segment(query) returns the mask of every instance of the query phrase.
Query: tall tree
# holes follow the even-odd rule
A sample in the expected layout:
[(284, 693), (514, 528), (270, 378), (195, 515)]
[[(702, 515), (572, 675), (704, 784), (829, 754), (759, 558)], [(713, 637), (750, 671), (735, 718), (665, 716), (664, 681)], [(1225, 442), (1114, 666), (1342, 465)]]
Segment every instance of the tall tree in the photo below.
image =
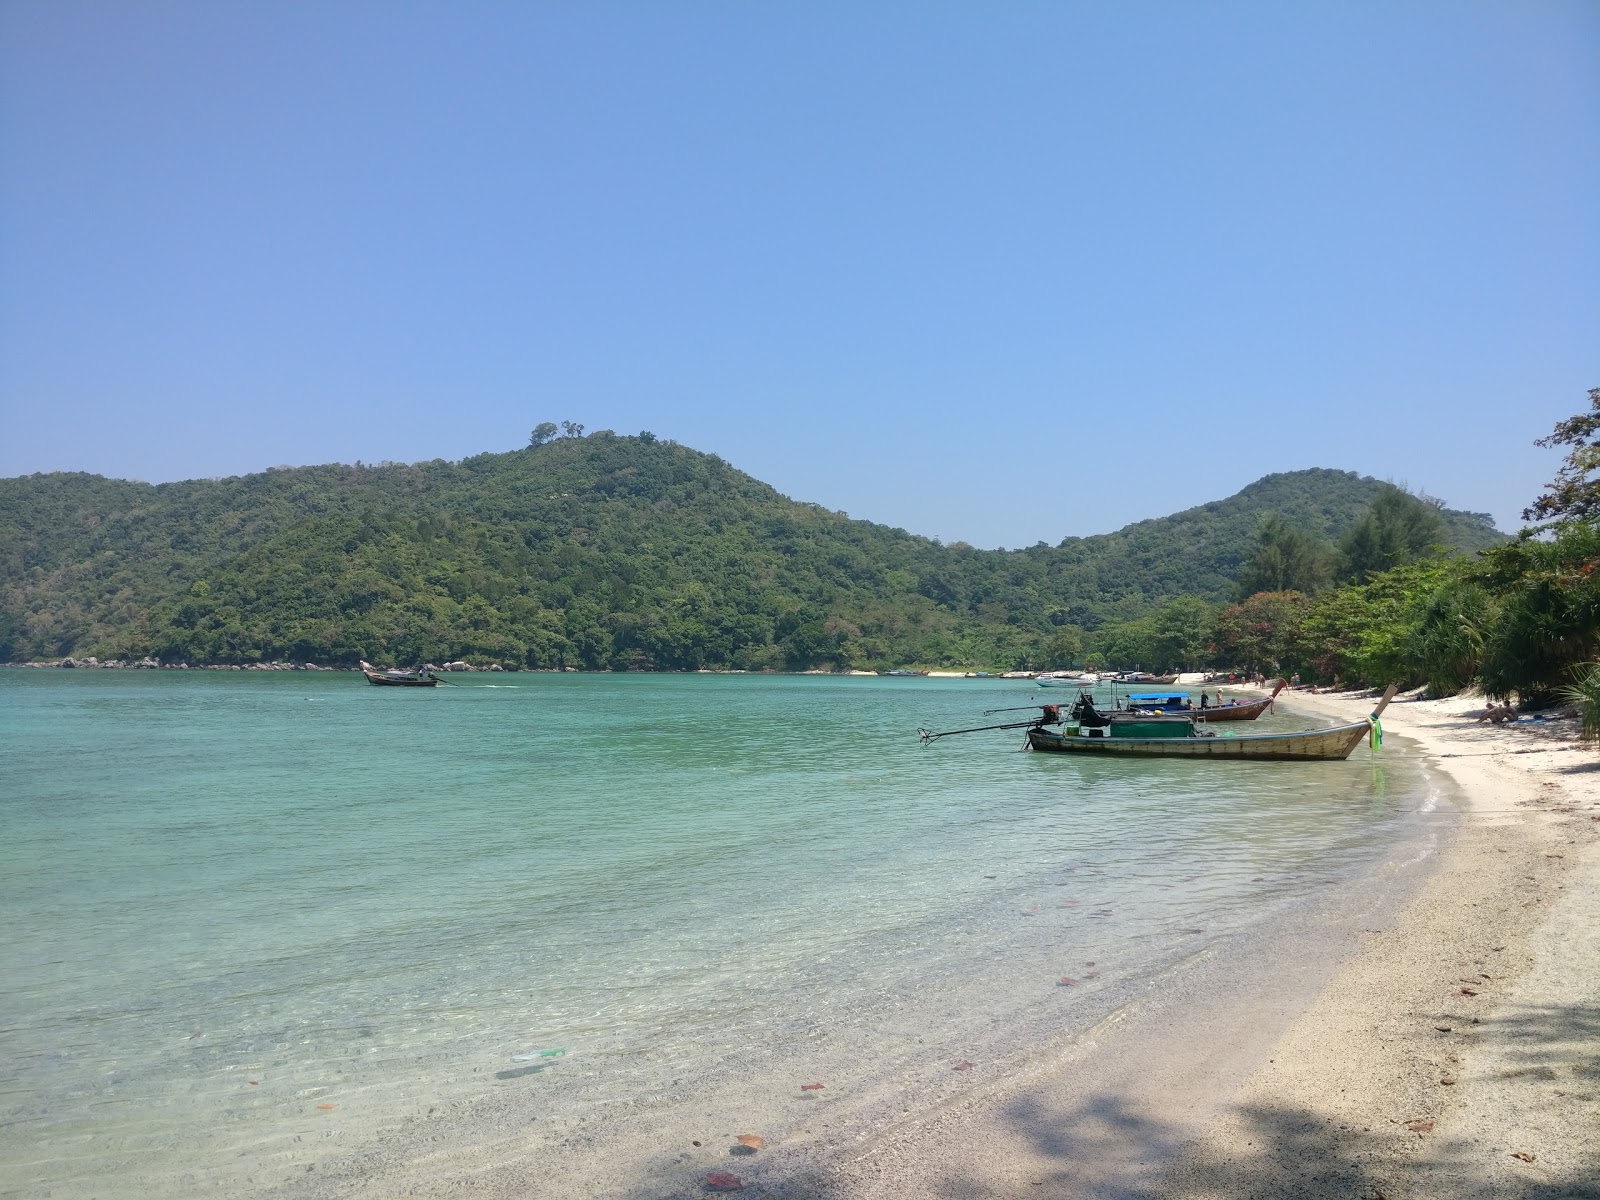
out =
[(1255, 536), (1255, 548), (1241, 570), (1238, 582), (1239, 597), (1243, 599), (1260, 592), (1296, 591), (1307, 594), (1315, 593), (1327, 585), (1331, 573), (1328, 548), (1324, 542), (1302, 528), (1288, 523), (1276, 513), (1267, 513), (1262, 517)]
[(1340, 577), (1358, 583), (1365, 583), (1374, 575), (1415, 561), (1429, 553), (1442, 537), (1444, 528), (1440, 502), (1414, 495), (1394, 485), (1386, 485), (1339, 542)]
[(1593, 477), (1600, 468), (1600, 387), (1589, 390), (1590, 410), (1558, 423), (1551, 435), (1535, 442), (1540, 447), (1572, 446), (1556, 477), (1547, 487), (1547, 492), (1523, 512), (1524, 519), (1532, 521), (1593, 521), (1600, 517), (1600, 479)]
[(1214, 628), (1214, 658), (1221, 665), (1244, 667), (1248, 671), (1270, 672), (1289, 668), (1295, 658), (1307, 605), (1306, 598), (1296, 592), (1259, 593), (1219, 613)]

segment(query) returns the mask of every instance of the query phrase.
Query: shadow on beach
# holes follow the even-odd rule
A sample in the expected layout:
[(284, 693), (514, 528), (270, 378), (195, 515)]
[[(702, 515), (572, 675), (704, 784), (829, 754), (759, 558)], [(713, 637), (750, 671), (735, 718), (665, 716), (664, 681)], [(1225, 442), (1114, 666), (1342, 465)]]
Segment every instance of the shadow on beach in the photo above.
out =
[[(1461, 1107), (1503, 1109), (1505, 1120), (1494, 1125), (1491, 1143), (1455, 1132), (1448, 1117), (1439, 1117), (1439, 1131), (1407, 1129), (1407, 1123), (1425, 1124), (1435, 1114), (1401, 1110), (1375, 1097), (1360, 1118), (1285, 1104), (1257, 1103), (1236, 1108), (1207, 1136), (1195, 1138), (1193, 1128), (1151, 1116), (1119, 1095), (1103, 1095), (1066, 1109), (1032, 1097), (1016, 1098), (998, 1111), (987, 1125), (991, 1137), (973, 1137), (971, 1130), (951, 1130), (912, 1178), (898, 1178), (890, 1161), (863, 1160), (837, 1176), (785, 1177), (776, 1172), (743, 1194), (785, 1200), (859, 1200), (867, 1196), (1000, 1200), (1034, 1197), (1095, 1200), (1453, 1200), (1600, 1200), (1600, 1138), (1583, 1145), (1537, 1145), (1552, 1104), (1592, 1104), (1600, 1090), (1600, 1005), (1527, 1007), (1485, 1020), (1474, 1035), (1495, 1040), (1515, 1066), (1472, 1081)], [(1557, 1123), (1569, 1131), (1585, 1123), (1564, 1118)], [(1533, 1162), (1518, 1161), (1513, 1152), (1532, 1152)], [(963, 1161), (958, 1147), (977, 1147)]]

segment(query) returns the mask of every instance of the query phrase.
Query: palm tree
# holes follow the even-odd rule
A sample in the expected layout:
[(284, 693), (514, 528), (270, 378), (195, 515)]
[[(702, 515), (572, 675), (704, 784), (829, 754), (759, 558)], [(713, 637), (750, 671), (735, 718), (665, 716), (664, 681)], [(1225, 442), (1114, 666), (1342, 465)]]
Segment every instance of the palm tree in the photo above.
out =
[(1575, 682), (1559, 690), (1562, 699), (1578, 708), (1582, 721), (1580, 738), (1591, 745), (1600, 745), (1600, 662), (1580, 665), (1574, 672)]

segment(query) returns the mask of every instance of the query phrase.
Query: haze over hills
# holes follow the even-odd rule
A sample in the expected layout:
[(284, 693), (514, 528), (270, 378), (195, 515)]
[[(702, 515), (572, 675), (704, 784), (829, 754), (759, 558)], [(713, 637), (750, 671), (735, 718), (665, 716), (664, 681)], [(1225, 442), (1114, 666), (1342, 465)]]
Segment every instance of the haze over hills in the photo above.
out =
[[(645, 434), (629, 438), (605, 431), (512, 452), (404, 465), (328, 465), (158, 485), (63, 473), (0, 480), (0, 662), (86, 654), (199, 662), (494, 660), (510, 665), (629, 669), (715, 667), (754, 669), (950, 664), (1008, 664), (1028, 660), (1063, 625), (1092, 631), (1181, 594), (1226, 601), (1262, 514), (1273, 512), (1329, 540), (1347, 529), (1384, 485), (1348, 472), (1318, 469), (1266, 476), (1229, 498), (1109, 533), (1016, 550), (983, 550), (929, 539), (789, 499), (716, 457)], [(1502, 539), (1487, 515), (1444, 509), (1445, 539), (1455, 549), (1476, 550)]]

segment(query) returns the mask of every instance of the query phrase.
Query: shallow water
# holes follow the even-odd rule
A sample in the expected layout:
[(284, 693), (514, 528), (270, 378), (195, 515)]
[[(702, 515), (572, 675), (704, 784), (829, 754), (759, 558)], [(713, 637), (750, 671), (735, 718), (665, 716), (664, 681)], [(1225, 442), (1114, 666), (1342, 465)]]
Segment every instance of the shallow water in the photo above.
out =
[[(810, 677), (474, 675), (435, 690), (371, 688), (354, 674), (62, 672), (0, 670), (0, 822), (0, 1195), (147, 1196), (344, 1193), (360, 1182), (382, 1195), (490, 1155), (540, 1156), (553, 1180), (589, 1180), (588, 1194), (618, 1194), (698, 1168), (687, 1143), (759, 1123), (765, 1137), (841, 1144), (965, 1085), (954, 1063), (1023, 1064), (1034, 1049), (1103, 1018), (1188, 957), (1318, 895), (1408, 843), (1430, 784), (1402, 755), (1359, 748), (1348, 763), (1117, 762), (1015, 752), (1021, 732), (977, 734), (920, 747), (915, 730), (985, 724), (984, 708), (1061, 700), (1061, 694), (1003, 681)], [(1273, 715), (1254, 731), (1306, 724)]]

